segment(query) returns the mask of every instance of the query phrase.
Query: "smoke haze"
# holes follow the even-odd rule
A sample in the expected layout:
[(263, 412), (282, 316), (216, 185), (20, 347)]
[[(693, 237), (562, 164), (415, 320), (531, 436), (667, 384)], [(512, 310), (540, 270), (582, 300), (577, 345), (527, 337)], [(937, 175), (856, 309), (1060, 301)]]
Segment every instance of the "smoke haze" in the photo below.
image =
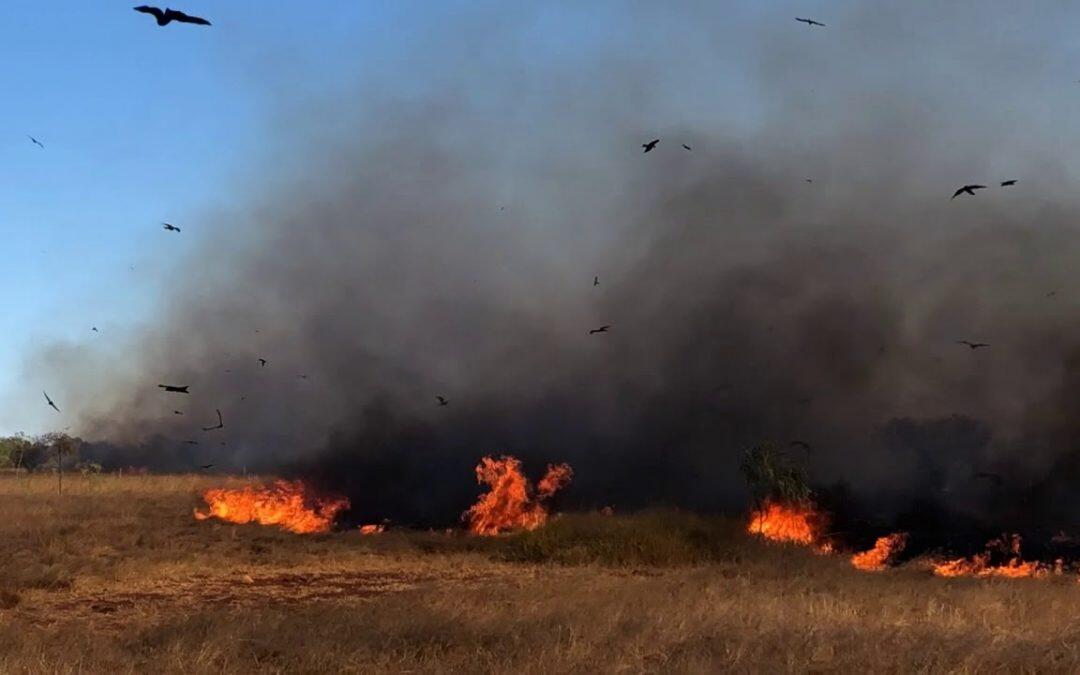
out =
[[(197, 255), (177, 263), (167, 295), (143, 330), (108, 355), (80, 345), (53, 345), (29, 357), (27, 371), (66, 383), (62, 398), (80, 416), (76, 431), (109, 463), (177, 471), (212, 462), (227, 470), (300, 472), (348, 493), (361, 519), (388, 517), (414, 523), (454, 520), (477, 493), (470, 470), (482, 454), (516, 454), (537, 477), (547, 462), (568, 461), (576, 476), (564, 499), (577, 506), (673, 504), (707, 510), (738, 508), (746, 497), (737, 465), (748, 446), (806, 440), (815, 482), (845, 482), (878, 510), (899, 512), (915, 499), (1003, 519), (1077, 519), (1068, 480), (1079, 472), (1080, 411), (1079, 206), (1064, 140), (1075, 140), (1075, 76), (1064, 65), (1068, 51), (1053, 39), (1066, 19), (1048, 2), (1021, 19), (1007, 3), (888, 3), (822, 6), (823, 30), (794, 24), (790, 7), (741, 13), (731, 21), (709, 3), (685, 3), (677, 10), (605, 4), (610, 34), (567, 28), (564, 45), (546, 35), (577, 10), (481, 6), (444, 25), (415, 28), (427, 51), (398, 57), (424, 74), (405, 91), (387, 78), (369, 77), (315, 101), (276, 100), (265, 157), (252, 159), (261, 189), (236, 189), (237, 201), (188, 229), (210, 233)], [(965, 182), (991, 186), (974, 197), (948, 198)], [(190, 384), (191, 397), (163, 393), (157, 383)], [(217, 408), (224, 412), (225, 430), (204, 433)], [(963, 338), (992, 344), (975, 352), (955, 342)], [(973, 476), (980, 471), (1002, 475), (1002, 485)], [(640, 143), (659, 137), (657, 150), (642, 155)], [(586, 334), (607, 323), (610, 334)]]

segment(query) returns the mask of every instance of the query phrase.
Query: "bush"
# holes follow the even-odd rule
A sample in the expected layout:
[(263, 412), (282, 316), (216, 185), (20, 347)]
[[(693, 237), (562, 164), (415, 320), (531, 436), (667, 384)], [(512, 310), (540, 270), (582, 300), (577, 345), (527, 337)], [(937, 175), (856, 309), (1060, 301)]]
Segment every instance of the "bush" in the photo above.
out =
[(713, 561), (735, 559), (737, 549), (744, 538), (740, 524), (727, 519), (705, 517), (672, 510), (664, 510), (612, 517), (599, 514), (568, 514), (553, 520), (537, 530), (509, 535), (494, 556), (502, 560), (518, 562), (551, 562), (568, 565), (595, 563), (614, 566), (650, 565), (655, 566), (687, 565)]

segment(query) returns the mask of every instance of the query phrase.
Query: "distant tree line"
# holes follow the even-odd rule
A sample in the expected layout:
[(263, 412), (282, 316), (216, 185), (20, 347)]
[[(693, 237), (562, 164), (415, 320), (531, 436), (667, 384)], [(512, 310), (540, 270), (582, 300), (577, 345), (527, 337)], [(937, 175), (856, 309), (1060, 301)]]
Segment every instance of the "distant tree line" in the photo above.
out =
[(52, 432), (34, 436), (30, 436), (20, 433), (13, 435), (0, 437), (0, 470), (38, 472), (52, 472), (60, 468), (66, 472), (94, 473), (102, 471), (100, 464), (82, 459), (80, 455), (85, 444), (81, 439), (62, 432)]

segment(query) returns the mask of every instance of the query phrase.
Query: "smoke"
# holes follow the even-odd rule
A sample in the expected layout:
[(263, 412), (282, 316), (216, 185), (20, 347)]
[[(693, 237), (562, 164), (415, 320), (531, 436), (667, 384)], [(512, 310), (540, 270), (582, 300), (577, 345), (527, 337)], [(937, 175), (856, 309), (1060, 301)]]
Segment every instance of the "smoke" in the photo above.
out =
[[(1018, 32), (1003, 23), (968, 26), (974, 5), (949, 9), (895, 2), (830, 13), (826, 29), (807, 30), (782, 9), (726, 16), (701, 2), (671, 11), (605, 6), (619, 30), (599, 35), (567, 29), (565, 52), (537, 32), (560, 16), (583, 18), (579, 10), (483, 8), (430, 32), (420, 85), (366, 81), (313, 104), (282, 104), (263, 192), (198, 226), (211, 233), (145, 331), (133, 337), (118, 365), (80, 347), (53, 347), (32, 356), (29, 368), (63, 374), (66, 398), (82, 414), (78, 431), (106, 461), (175, 470), (213, 462), (219, 469), (302, 473), (349, 494), (358, 517), (420, 523), (454, 520), (476, 493), (471, 470), (482, 454), (515, 453), (537, 477), (547, 462), (568, 461), (576, 479), (564, 499), (576, 506), (737, 508), (746, 497), (737, 466), (744, 450), (763, 441), (810, 443), (806, 459), (818, 484), (846, 483), (873, 508), (895, 513), (918, 499), (971, 515), (1068, 520), (1080, 506), (1063, 481), (1079, 472), (1076, 386), (1080, 377), (1077, 204), (1057, 133), (1046, 127), (1066, 120), (1043, 110), (1052, 72), (1027, 73), (1039, 54), (1060, 54), (1034, 37), (1060, 19), (1047, 10)], [(969, 181), (992, 186), (973, 197), (948, 198)], [(190, 384), (191, 397), (163, 393), (157, 383)], [(204, 433), (217, 408), (224, 412), (225, 430)], [(963, 338), (992, 344), (976, 352), (955, 343)], [(656, 137), (658, 149), (642, 155), (639, 144)], [(977, 15), (998, 16), (979, 2)], [(610, 334), (586, 334), (609, 323)]]

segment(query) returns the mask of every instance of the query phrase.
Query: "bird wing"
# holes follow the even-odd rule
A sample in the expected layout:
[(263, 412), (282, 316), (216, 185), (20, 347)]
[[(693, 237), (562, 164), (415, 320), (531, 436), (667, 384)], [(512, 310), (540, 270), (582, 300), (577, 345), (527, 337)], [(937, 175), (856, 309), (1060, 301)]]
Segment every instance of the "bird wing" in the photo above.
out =
[(952, 196), (952, 199), (967, 191), (966, 187), (962, 187), (962, 188), (956, 190)]
[(816, 25), (824, 27), (825, 25), (824, 23), (812, 20), (808, 22), (812, 25)]
[(179, 22), (201, 25), (211, 25), (209, 21), (200, 17), (188, 15), (180, 11), (168, 9), (165, 13), (166, 17)]
[(161, 20), (166, 14), (161, 9), (156, 7), (143, 5), (144, 6), (140, 6), (134, 7), (134, 10), (143, 13), (150, 14)]

